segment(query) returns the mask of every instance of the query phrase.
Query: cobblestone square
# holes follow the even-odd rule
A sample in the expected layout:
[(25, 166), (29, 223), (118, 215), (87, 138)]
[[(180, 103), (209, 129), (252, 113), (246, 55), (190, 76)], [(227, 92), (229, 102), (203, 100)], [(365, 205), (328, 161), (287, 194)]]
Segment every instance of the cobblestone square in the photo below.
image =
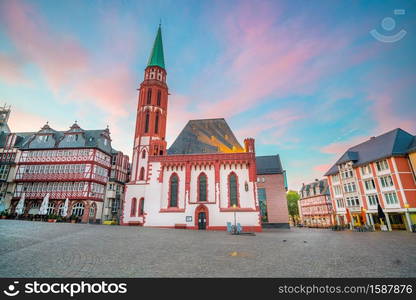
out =
[(416, 277), (416, 234), (405, 232), (335, 232), (323, 229), (314, 229), (268, 230), (253, 236), (233, 236), (223, 232), (164, 229), (116, 226), (0, 220), (0, 277), (7, 277)]

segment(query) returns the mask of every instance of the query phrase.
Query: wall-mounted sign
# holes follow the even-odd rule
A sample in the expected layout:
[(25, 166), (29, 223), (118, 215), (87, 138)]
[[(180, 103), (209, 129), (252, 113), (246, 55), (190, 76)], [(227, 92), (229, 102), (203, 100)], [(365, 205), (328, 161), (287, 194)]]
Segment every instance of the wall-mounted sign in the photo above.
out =
[(186, 222), (192, 222), (192, 218), (193, 220), (192, 216), (186, 216)]

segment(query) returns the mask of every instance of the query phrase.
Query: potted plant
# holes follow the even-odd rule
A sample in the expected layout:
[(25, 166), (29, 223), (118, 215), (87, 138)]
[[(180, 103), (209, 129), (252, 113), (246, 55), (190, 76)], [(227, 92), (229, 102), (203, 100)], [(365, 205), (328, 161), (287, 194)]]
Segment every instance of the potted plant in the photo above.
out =
[(3, 211), (0, 213), (0, 218), (2, 219), (6, 219), (8, 216), (8, 210), (7, 209)]
[(57, 220), (57, 215), (52, 214), (48, 216), (48, 222), (53, 223), (55, 223)]
[(73, 223), (77, 223), (77, 218), (78, 220), (77, 216), (75, 216), (71, 215), (70, 218), (70, 222)]

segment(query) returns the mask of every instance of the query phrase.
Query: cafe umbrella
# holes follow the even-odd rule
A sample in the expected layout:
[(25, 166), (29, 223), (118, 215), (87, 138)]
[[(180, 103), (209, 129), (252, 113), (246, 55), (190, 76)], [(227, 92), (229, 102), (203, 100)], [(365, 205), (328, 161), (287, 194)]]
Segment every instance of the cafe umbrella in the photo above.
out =
[(44, 198), (41, 205), (39, 212), (40, 215), (46, 215), (48, 210), (49, 202), (49, 197), (50, 197), (49, 193), (47, 193)]
[(62, 217), (66, 217), (67, 215), (68, 207), (69, 203), (69, 199), (67, 198), (66, 198), (63, 209), (62, 208), (61, 215)]
[(361, 207), (361, 216), (363, 224), (361, 225), (365, 225), (367, 222), (366, 209), (363, 207)]

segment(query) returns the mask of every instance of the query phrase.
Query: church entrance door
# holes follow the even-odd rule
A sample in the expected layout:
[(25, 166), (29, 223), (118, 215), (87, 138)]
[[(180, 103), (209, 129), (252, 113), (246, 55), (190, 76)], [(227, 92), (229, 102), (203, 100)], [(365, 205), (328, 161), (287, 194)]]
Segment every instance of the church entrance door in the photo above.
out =
[(201, 230), (205, 230), (206, 228), (206, 213), (204, 212), (199, 212), (198, 215), (198, 229)]

